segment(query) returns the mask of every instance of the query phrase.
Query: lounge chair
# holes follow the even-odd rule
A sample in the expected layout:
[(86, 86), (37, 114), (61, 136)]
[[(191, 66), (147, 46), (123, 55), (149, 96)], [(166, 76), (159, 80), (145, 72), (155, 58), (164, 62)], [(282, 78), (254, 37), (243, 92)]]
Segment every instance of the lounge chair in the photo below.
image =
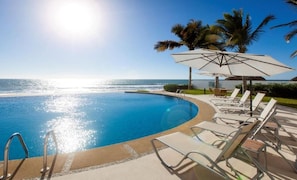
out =
[[(253, 179), (262, 177), (265, 172), (272, 180), (273, 178), (266, 169), (267, 168), (266, 145), (264, 142), (253, 139), (252, 137), (254, 137), (255, 133), (259, 131), (265, 123), (266, 122), (262, 121), (258, 125), (254, 130), (251, 137), (250, 137), (242, 144), (240, 148), (237, 149), (236, 156), (234, 157), (244, 160), (246, 160), (254, 164), (257, 169), (257, 172)], [(194, 133), (199, 140), (212, 145), (216, 145), (219, 149), (225, 143), (220, 140), (225, 139), (232, 138), (234, 134), (234, 132), (238, 130), (238, 128), (232, 127), (227, 125), (219, 124), (212, 122), (204, 121), (199, 124), (199, 126), (196, 126), (191, 128)], [(259, 153), (263, 151), (264, 149), (264, 167), (260, 164), (259, 159)], [(253, 158), (248, 152), (257, 152), (257, 158)], [(199, 127), (199, 132), (198, 134), (195, 130)], [(243, 125), (241, 128), (247, 125)]]
[(227, 112), (232, 113), (230, 112), (234, 113), (238, 112), (242, 114), (249, 113), (254, 113), (257, 109), (265, 95), (264, 93), (257, 93), (253, 100), (252, 101), (252, 108), (250, 107), (250, 103), (248, 103), (248, 105), (243, 104), (239, 106), (220, 106), (218, 107), (220, 111)]
[(185, 96), (183, 89), (177, 89), (175, 93), (176, 93), (178, 97), (178, 95), (183, 96), (181, 95)]
[[(228, 115), (228, 119), (229, 117), (232, 121), (236, 121), (245, 122), (236, 127), (223, 124), (218, 124), (214, 122), (204, 121), (191, 127), (191, 129), (199, 140), (206, 142), (211, 143), (219, 137), (230, 137), (235, 130), (239, 127), (246, 124), (246, 123), (250, 123), (256, 120), (260, 120), (261, 121), (258, 126), (252, 133), (249, 139), (250, 142), (256, 141), (255, 139), (257, 134), (263, 130), (267, 133), (274, 137), (274, 140), (262, 133), (261, 133), (266, 140), (262, 142), (267, 146), (271, 148), (282, 157), (289, 166), (297, 173), (297, 167), (293, 164), (279, 151), (282, 144), (286, 146), (291, 152), (295, 152), (286, 142), (282, 141), (278, 134), (278, 129), (280, 128), (277, 123), (274, 122), (275, 120), (271, 122), (273, 120), (276, 113), (276, 100), (272, 98), (262, 112), (259, 117), (252, 117), (236, 115)], [(262, 169), (258, 162), (254, 162), (255, 166), (259, 166), (258, 169)], [(272, 145), (273, 141), (277, 141), (276, 145)], [(271, 123), (276, 125), (271, 126)], [(270, 177), (269, 173), (265, 172), (269, 175)], [(259, 171), (266, 172), (261, 170)], [(223, 115), (225, 114), (220, 114)], [(237, 116), (237, 121), (236, 119)]]
[[(258, 169), (256, 177), (262, 176), (264, 172), (270, 177), (272, 176), (265, 170), (267, 166), (266, 159), (266, 143), (254, 139), (255, 137), (262, 129), (267, 130), (265, 126), (268, 121), (276, 114), (275, 108), (276, 100), (271, 99), (267, 106), (262, 112), (259, 117), (252, 117), (236, 115), (233, 115), (232, 119), (233, 121), (242, 122), (240, 125), (239, 122), (237, 127), (233, 126), (230, 126), (226, 124), (218, 124), (214, 122), (204, 121), (191, 127), (191, 129), (199, 140), (205, 142), (209, 143), (213, 143), (217, 141), (221, 138), (229, 138), (233, 136), (233, 132), (245, 125), (251, 123), (255, 121), (261, 121), (251, 134), (248, 140), (242, 146), (238, 154), (241, 154), (243, 158), (247, 157)], [(259, 154), (265, 148), (265, 168), (262, 167), (259, 162), (259, 158), (255, 159), (244, 151), (251, 151), (251, 149)], [(234, 116), (241, 117), (236, 120)], [(258, 146), (257, 151), (255, 148)]]
[[(196, 130), (201, 130), (201, 129), (210, 131), (220, 136), (231, 136), (234, 131), (239, 128), (246, 125), (247, 124), (253, 123), (255, 121), (259, 121), (259, 124), (257, 128), (255, 128), (251, 135), (251, 138), (254, 138), (260, 131), (271, 118), (276, 114), (275, 105), (277, 100), (271, 99), (267, 106), (266, 105), (267, 108), (263, 110), (260, 116), (258, 117), (251, 117), (236, 115), (233, 115), (232, 120), (233, 121), (242, 122), (237, 124), (237, 126), (231, 126), (227, 124), (219, 124), (215, 122), (205, 121), (203, 121), (191, 127), (191, 130), (195, 133), (193, 134), (198, 134)], [(235, 116), (237, 116), (238, 119), (235, 119)], [(198, 135), (197, 137), (201, 140), (203, 139), (200, 139)]]
[(237, 99), (237, 96), (240, 91), (240, 89), (236, 88), (232, 91), (232, 92), (230, 96), (224, 96), (220, 98), (213, 98), (210, 100), (213, 104), (217, 104), (217, 103), (221, 102), (225, 103), (223, 102), (232, 102), (230, 103), (234, 102), (238, 102), (239, 99)]
[[(218, 149), (217, 147), (195, 139), (192, 137), (184, 134), (180, 132), (177, 132), (159, 137), (152, 140), (151, 142), (157, 156), (160, 160), (163, 165), (170, 169), (177, 167), (182, 164), (185, 159), (189, 159), (210, 170), (216, 174), (222, 176), (227, 179), (231, 179), (222, 168), (217, 164), (222, 161), (226, 161), (227, 166), (231, 168), (235, 172), (237, 176), (239, 176), (237, 172), (233, 167), (227, 160), (235, 155), (234, 154), (241, 146), (248, 137), (253, 129), (258, 125), (259, 121), (255, 121), (248, 125), (238, 129), (234, 132), (234, 136), (230, 139), (226, 139), (224, 147)], [(159, 142), (163, 144), (184, 156), (176, 165), (170, 165), (164, 161), (159, 152), (156, 143)]]
[(214, 104), (214, 105), (219, 106), (242, 106), (248, 99), (250, 95), (250, 91), (248, 90), (245, 91), (245, 92), (239, 100), (240, 101), (235, 102), (229, 101), (225, 101), (227, 102), (222, 101), (215, 103)]
[(218, 123), (222, 123), (221, 122), (225, 124), (233, 125), (237, 126), (240, 121), (240, 123), (245, 122), (252, 121), (255, 119), (261, 120), (261, 121), (266, 119), (271, 112), (275, 112), (276, 114), (276, 105), (277, 101), (275, 99), (271, 98), (267, 105), (265, 107), (261, 112), (260, 115), (253, 114), (252, 116), (244, 114), (236, 114), (220, 113), (216, 113), (213, 118), (214, 121)]

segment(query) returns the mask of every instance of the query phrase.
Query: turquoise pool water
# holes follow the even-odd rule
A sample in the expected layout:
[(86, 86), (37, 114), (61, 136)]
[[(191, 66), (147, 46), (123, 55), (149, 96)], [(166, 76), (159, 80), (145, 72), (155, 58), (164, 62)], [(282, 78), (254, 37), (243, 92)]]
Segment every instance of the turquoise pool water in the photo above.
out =
[[(117, 92), (119, 93), (106, 93), (74, 94), (50, 96), (5, 97), (0, 97), (0, 160), (3, 160), (3, 151), (7, 140), (13, 132), (20, 132), (29, 148), (29, 157), (42, 156), (44, 139), (45, 134), (50, 130), (54, 130), (57, 138), (60, 153), (74, 152), (113, 144), (139, 138), (166, 130), (177, 126), (193, 118), (198, 112), (198, 107), (190, 102), (178, 98), (159, 95)], [(9, 153), (9, 159), (16, 159), (24, 157), (23, 151), (17, 138), (14, 138)], [(54, 149), (52, 140), (49, 144), (50, 154)]]

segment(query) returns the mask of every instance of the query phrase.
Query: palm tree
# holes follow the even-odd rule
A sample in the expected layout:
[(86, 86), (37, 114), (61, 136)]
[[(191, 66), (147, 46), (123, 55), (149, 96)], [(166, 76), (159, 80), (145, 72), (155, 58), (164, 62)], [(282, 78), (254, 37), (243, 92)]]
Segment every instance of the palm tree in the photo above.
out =
[[(183, 46), (187, 46), (189, 50), (194, 50), (194, 49), (199, 47), (201, 48), (205, 48), (218, 49), (220, 43), (218, 42), (219, 36), (213, 33), (212, 33), (211, 29), (208, 25), (204, 26), (203, 26), (201, 21), (199, 20), (193, 20), (192, 18), (186, 26), (179, 24), (174, 25), (171, 30), (172, 33), (179, 37), (180, 41), (168, 40), (156, 42), (158, 43), (153, 48), (159, 52), (164, 51), (168, 49), (170, 50)], [(188, 89), (192, 88), (191, 87), (192, 73), (192, 69), (193, 68), (189, 67), (189, 76)]]
[[(236, 49), (236, 51), (242, 53), (246, 53), (248, 49), (248, 46), (252, 44), (253, 42), (258, 40), (260, 34), (264, 32), (263, 28), (266, 25), (272, 20), (276, 18), (272, 15), (270, 15), (263, 19), (261, 23), (253, 30), (252, 27), (251, 18), (248, 13), (244, 18), (244, 14), (242, 9), (238, 10), (233, 10), (233, 14), (227, 14), (229, 13), (224, 14), (224, 19), (220, 19), (216, 21), (218, 23), (213, 27), (218, 30), (217, 31), (221, 32), (221, 35), (225, 43), (226, 48)], [(246, 84), (246, 80), (247, 79), (243, 78), (243, 90), (245, 91), (247, 86)]]
[[(275, 26), (274, 26), (270, 29), (281, 27), (287, 26), (288, 27), (295, 27), (294, 29), (285, 35), (285, 38), (286, 42), (290, 42), (290, 41), (297, 33), (297, 20), (293, 20), (293, 21), (286, 23)], [(291, 4), (292, 6), (297, 7), (297, 1), (295, 0), (287, 0), (287, 3)], [(295, 50), (290, 56), (291, 58), (295, 58), (293, 57), (297, 56), (297, 50)]]

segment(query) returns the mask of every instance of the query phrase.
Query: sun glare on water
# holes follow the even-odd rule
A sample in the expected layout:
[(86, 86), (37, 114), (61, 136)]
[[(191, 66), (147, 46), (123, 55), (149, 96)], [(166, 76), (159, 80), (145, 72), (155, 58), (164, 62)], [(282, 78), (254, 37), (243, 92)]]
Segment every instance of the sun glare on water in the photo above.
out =
[[(90, 144), (94, 143), (95, 139), (94, 136), (96, 132), (93, 130), (91, 130), (87, 127), (90, 122), (91, 121), (86, 118), (86, 114), (79, 109), (88, 103), (82, 98), (78, 98), (73, 96), (62, 96), (60, 97), (50, 98), (45, 102), (43, 107), (46, 112), (59, 114), (58, 117), (51, 120), (46, 123), (46, 128), (44, 129), (49, 129), (54, 130), (55, 134), (57, 137), (58, 146), (61, 153), (65, 153), (74, 152), (78, 150), (83, 150)], [(50, 143), (50, 148), (54, 149), (53, 143), (54, 142)]]
[(101, 23), (100, 10), (98, 5), (96, 1), (90, 0), (53, 0), (48, 2), (47, 7), (46, 16), (49, 29), (61, 38), (71, 39), (72, 40), (93, 38), (98, 32), (99, 30), (99, 24)]

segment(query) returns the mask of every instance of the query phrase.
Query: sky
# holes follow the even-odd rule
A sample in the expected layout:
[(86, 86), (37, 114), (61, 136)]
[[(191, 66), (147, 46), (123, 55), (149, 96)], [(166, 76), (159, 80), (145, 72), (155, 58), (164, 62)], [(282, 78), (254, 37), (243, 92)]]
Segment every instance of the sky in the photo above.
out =
[[(178, 37), (171, 33), (171, 28), (177, 24), (185, 25), (192, 19), (201, 20), (204, 25), (214, 25), (218, 19), (222, 19), (224, 13), (232, 14), (232, 10), (243, 9), (244, 13), (251, 15), (253, 28), (257, 27), (264, 18), (269, 15), (273, 15), (277, 18), (270, 22), (258, 40), (248, 47), (248, 53), (268, 55), (297, 70), (297, 57), (294, 59), (290, 58), (290, 54), (297, 49), (297, 39), (292, 39), (288, 44), (284, 39), (284, 35), (290, 31), (289, 27), (270, 29), (270, 27), (295, 20), (297, 16), (297, 9), (289, 5), (283, 0), (229, 0), (225, 1), (219, 0), (83, 0), (0, 0), (0, 78), (49, 78), (83, 78), (106, 79), (188, 79), (188, 67), (174, 62), (170, 54), (187, 51), (186, 47), (178, 48), (161, 52), (154, 51), (154, 46), (158, 41), (169, 40), (179, 41)], [(274, 80), (289, 80), (297, 75), (296, 70), (291, 72), (264, 78)], [(192, 79), (208, 79), (212, 77), (199, 75), (197, 70), (193, 70)]]

